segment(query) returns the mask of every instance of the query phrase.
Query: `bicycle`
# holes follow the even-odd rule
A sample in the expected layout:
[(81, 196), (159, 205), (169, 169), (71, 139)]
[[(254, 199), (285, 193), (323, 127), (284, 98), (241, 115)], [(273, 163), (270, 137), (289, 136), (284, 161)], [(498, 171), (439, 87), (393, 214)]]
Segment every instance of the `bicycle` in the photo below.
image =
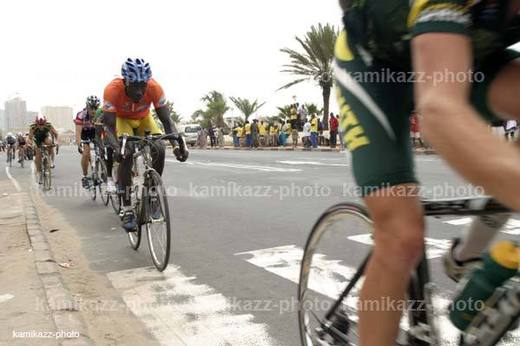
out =
[(24, 145), (23, 147), (22, 145), (19, 149), (18, 153), (19, 157), (19, 162), (21, 166), (21, 168), (24, 168), (24, 161), (26, 156), (25, 151)]
[[(178, 140), (178, 136), (173, 134), (163, 135), (151, 135), (146, 132), (144, 137), (125, 135), (121, 136), (121, 156), (125, 156), (127, 144), (129, 142), (133, 142), (132, 150), (130, 150), (133, 160), (132, 172), (133, 178), (133, 186), (131, 191), (132, 201), (132, 206), (137, 217), (137, 229), (133, 232), (128, 232), (129, 241), (131, 246), (135, 251), (140, 247), (142, 226), (146, 228), (149, 250), (155, 267), (161, 272), (165, 270), (168, 264), (170, 252), (171, 236), (171, 227), (168, 201), (161, 177), (157, 171), (152, 167), (153, 161), (151, 153), (156, 141), (167, 140)], [(122, 198), (122, 192), (118, 192), (118, 196), (120, 205)], [(155, 212), (161, 216), (153, 215)]]
[[(101, 149), (94, 140), (94, 148), (90, 151), (89, 166), (91, 186), (89, 190), (90, 190), (91, 194), (91, 198), (94, 202), (96, 199), (98, 189), (102, 201), (105, 206), (107, 206), (109, 202), (109, 196), (107, 193), (107, 170), (105, 162), (100, 153)], [(82, 146), (86, 144), (90, 146), (92, 142), (91, 140), (82, 140), (81, 143)]]
[[(298, 319), (302, 345), (355, 345), (359, 343), (357, 329), (357, 295), (371, 251), (366, 256), (361, 256), (363, 262), (356, 268), (345, 269), (338, 263), (342, 261), (327, 261), (323, 250), (336, 252), (336, 256), (346, 251), (345, 247), (337, 246), (342, 241), (348, 239), (364, 239), (366, 244), (370, 244), (365, 234), (358, 233), (365, 228), (372, 230), (373, 225), (366, 207), (353, 203), (343, 203), (334, 206), (325, 211), (315, 224), (306, 242), (301, 267), (298, 290)], [(504, 283), (486, 303), (485, 309), (479, 313), (464, 333), (459, 333), (459, 346), (488, 346), (495, 345), (513, 328), (518, 327), (520, 312), (520, 281), (518, 276)], [(402, 319), (397, 345), (427, 346), (438, 345), (440, 340), (435, 324), (436, 320), (433, 305), (433, 293), (436, 286), (430, 280), (430, 275), (428, 259), (425, 251), (420, 262), (412, 275), (407, 295), (408, 302), (420, 303), (425, 306), (411, 306)], [(463, 199), (422, 200), (425, 216), (442, 217), (451, 215), (462, 216), (479, 216), (511, 212), (511, 210), (489, 198), (467, 198)], [(326, 265), (332, 265), (341, 268), (339, 276), (346, 281), (336, 285), (336, 291), (330, 292), (331, 287), (322, 285), (327, 275)], [(321, 305), (325, 313), (322, 318), (313, 309)], [(333, 298), (312, 301), (312, 297), (316, 292), (318, 297), (327, 296)], [(359, 250), (351, 249), (350, 258), (357, 257)], [(353, 229), (355, 234), (350, 236), (340, 233)], [(509, 296), (507, 305), (496, 301)], [(324, 305), (325, 300), (330, 304)]]
[(42, 143), (39, 147), (41, 160), (40, 171), (39, 184), (43, 184), (44, 191), (47, 191), (51, 189), (52, 182), (51, 163), (51, 159), (47, 149), (55, 146), (53, 145), (47, 145)]
[(9, 167), (12, 167), (12, 162), (14, 161), (15, 157), (15, 149), (13, 144), (8, 144), (7, 149), (7, 162)]

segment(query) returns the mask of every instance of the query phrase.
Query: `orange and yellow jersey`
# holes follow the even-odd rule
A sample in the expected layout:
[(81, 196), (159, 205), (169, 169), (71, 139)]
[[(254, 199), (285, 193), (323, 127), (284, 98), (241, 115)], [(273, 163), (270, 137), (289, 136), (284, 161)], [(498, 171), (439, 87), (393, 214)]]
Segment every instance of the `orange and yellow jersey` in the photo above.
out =
[(137, 103), (130, 99), (126, 94), (124, 80), (121, 78), (116, 78), (109, 83), (105, 88), (104, 93), (103, 111), (107, 112), (116, 113), (117, 118), (140, 120), (148, 116), (152, 103), (155, 109), (157, 109), (166, 106), (166, 99), (162, 87), (153, 79), (149, 80), (145, 93), (142, 99)]

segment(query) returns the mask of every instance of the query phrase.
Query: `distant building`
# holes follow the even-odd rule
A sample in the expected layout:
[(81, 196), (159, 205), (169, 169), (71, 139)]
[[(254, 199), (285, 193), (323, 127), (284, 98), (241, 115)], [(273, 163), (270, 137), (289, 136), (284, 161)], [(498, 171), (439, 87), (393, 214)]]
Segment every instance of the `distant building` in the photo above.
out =
[(27, 111), (25, 118), (25, 128), (28, 128), (35, 120), (39, 112)]
[(0, 132), (3, 132), (5, 136), (5, 130), (6, 130), (4, 122), (5, 116), (5, 111), (2, 109), (0, 109)]
[(25, 119), (27, 111), (26, 102), (18, 96), (17, 96), (5, 102), (4, 127), (5, 131), (23, 131), (25, 127)]
[(56, 129), (65, 130), (74, 130), (73, 115), (73, 108), (66, 106), (45, 106), (41, 108), (41, 113), (47, 118), (49, 122), (51, 122)]

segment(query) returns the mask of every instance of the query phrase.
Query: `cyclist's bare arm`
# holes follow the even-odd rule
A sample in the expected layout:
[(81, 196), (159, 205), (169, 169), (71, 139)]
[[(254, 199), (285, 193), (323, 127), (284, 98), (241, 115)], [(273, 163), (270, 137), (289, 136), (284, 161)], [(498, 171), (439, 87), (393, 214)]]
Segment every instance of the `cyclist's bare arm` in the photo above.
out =
[(116, 124), (116, 113), (114, 112), (108, 112), (104, 111), (103, 114), (103, 122), (104, 126), (109, 130), (106, 133), (108, 142), (113, 149), (117, 151), (118, 151), (119, 145), (117, 141)]
[(76, 125), (75, 128), (75, 136), (77, 145), (79, 145), (81, 142), (81, 137), (82, 125)]
[(28, 142), (32, 145), (34, 142), (34, 131), (32, 128), (29, 132), (28, 138)]
[[(486, 193), (494, 196), (503, 203), (516, 210), (520, 210), (520, 186), (516, 183), (520, 178), (520, 154), (517, 149), (492, 135), (469, 101), (470, 86), (469, 82), (454, 82), (448, 78), (437, 80), (435, 86), (433, 79), (425, 78), (422, 82), (415, 83), (415, 102), (422, 117), (422, 123), (426, 138), (431, 142), (436, 150), (462, 175), (473, 184), (484, 187)], [(412, 39), (412, 51), (415, 71), (426, 76), (431, 76), (446, 71), (456, 73), (467, 73), (472, 67), (472, 49), (470, 39), (462, 35), (442, 33), (427, 33)]]
[(170, 133), (178, 134), (175, 124), (171, 121), (169, 107), (167, 106), (162, 106), (164, 107), (157, 108), (156, 111), (158, 117), (161, 122), (162, 123), (166, 134), (172, 134)]
[(58, 133), (54, 127), (52, 126), (50, 130), (50, 132), (56, 143), (58, 142)]

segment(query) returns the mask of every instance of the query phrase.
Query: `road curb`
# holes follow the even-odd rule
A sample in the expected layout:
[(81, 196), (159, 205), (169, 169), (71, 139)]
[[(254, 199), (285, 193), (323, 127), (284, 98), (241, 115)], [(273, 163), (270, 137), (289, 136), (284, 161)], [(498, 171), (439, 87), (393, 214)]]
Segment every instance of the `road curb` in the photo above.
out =
[(46, 296), (46, 308), (51, 314), (56, 327), (56, 331), (71, 332), (78, 332), (80, 336), (76, 337), (64, 335), (59, 341), (60, 345), (65, 346), (73, 345), (82, 346), (90, 346), (95, 344), (88, 335), (88, 330), (70, 293), (63, 280), (59, 270), (58, 264), (54, 258), (46, 236), (41, 225), (37, 209), (30, 193), (23, 192), (22, 197), (26, 229), (31, 245), (36, 271), (41, 282)]
[[(299, 147), (295, 148), (291, 147), (264, 147), (252, 148), (239, 147), (241, 148), (232, 147), (226, 146), (228, 147), (217, 147), (213, 148), (209, 147), (203, 148), (190, 148), (190, 150), (199, 151), (217, 151), (221, 150), (228, 151), (230, 150), (235, 151), (285, 151), (308, 152), (330, 152), (337, 153), (346, 152), (336, 148), (318, 148), (316, 149)], [(419, 150), (413, 150), (414, 155), (434, 155), (437, 153), (431, 149), (421, 149)]]

